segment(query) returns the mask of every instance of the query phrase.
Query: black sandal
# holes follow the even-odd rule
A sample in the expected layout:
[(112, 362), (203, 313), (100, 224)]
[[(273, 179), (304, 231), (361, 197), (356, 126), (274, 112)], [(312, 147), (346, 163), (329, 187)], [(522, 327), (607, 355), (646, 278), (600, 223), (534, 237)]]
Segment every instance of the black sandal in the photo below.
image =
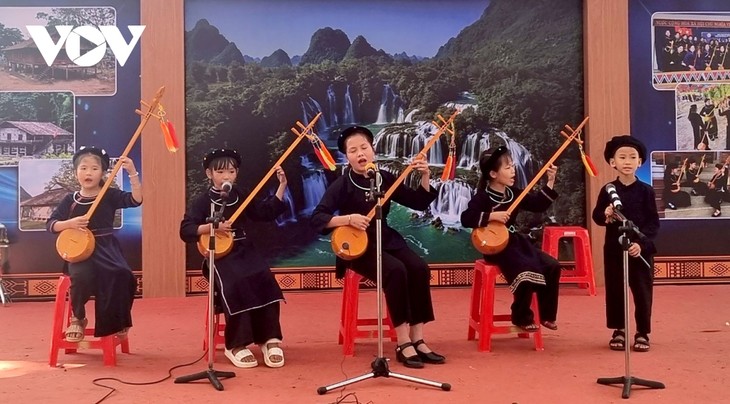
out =
[(418, 350), (418, 346), (425, 344), (424, 340), (421, 339), (412, 343), (417, 352), (418, 356), (424, 363), (435, 364), (441, 364), (445, 363), (445, 356), (438, 354), (434, 351), (428, 352), (423, 352)]
[(558, 325), (553, 321), (542, 321), (541, 324), (544, 327), (554, 331), (557, 330), (558, 330)]
[(609, 342), (609, 346), (611, 350), (619, 351), (623, 351), (625, 348), (626, 339), (625, 336), (625, 332), (621, 330), (615, 330), (612, 335), (612, 337)]
[(648, 352), (650, 349), (650, 345), (648, 335), (637, 333), (634, 337), (634, 343), (632, 347), (634, 351), (639, 352)]
[(395, 350), (396, 356), (397, 361), (403, 363), (405, 367), (414, 368), (423, 368), (424, 364), (419, 355), (418, 354), (407, 357), (406, 358), (402, 351), (409, 347), (413, 347), (413, 345), (410, 341), (401, 345), (397, 346)]

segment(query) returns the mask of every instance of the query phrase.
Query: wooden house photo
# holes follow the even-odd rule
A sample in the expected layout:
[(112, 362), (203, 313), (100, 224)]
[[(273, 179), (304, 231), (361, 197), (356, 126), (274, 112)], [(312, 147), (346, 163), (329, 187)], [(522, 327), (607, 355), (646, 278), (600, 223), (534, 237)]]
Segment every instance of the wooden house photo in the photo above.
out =
[(50, 122), (8, 121), (0, 121), (0, 160), (16, 160), (20, 158), (31, 156), (37, 158), (41, 158), (45, 155), (51, 154), (55, 155), (74, 152), (74, 135), (66, 130)]

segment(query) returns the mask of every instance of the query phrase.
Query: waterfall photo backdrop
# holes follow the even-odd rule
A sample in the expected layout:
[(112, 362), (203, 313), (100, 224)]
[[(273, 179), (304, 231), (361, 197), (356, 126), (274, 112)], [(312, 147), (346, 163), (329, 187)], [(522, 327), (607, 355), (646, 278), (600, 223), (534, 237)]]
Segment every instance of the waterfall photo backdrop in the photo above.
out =
[[(438, 1), (263, 1), (186, 0), (185, 4), (187, 200), (191, 199), (209, 186), (200, 162), (208, 149), (221, 147), (236, 148), (244, 158), (237, 182), (243, 187), (253, 188), (296, 137), (289, 130), (298, 121), (306, 124), (321, 112), (315, 130), (338, 163), (335, 172), (322, 167), (309, 142), (303, 141), (283, 164), (289, 184), (285, 199), (289, 209), (273, 223), (251, 223), (255, 241), (275, 267), (314, 267), (335, 265), (328, 238), (311, 231), (308, 219), (327, 187), (346, 166), (346, 157), (337, 151), (336, 140), (342, 129), (355, 124), (368, 127), (375, 135), (376, 160), (382, 168), (398, 175), (437, 130), (431, 121), (459, 110), (456, 122), (456, 179), (440, 181), (449, 150), (449, 137), (443, 135), (428, 154), (432, 182), (440, 194), (426, 212), (415, 212), (394, 203), (388, 221), (426, 261), (436, 264), (467, 263), (479, 256), (470, 243), (470, 231), (461, 227), (458, 219), (475, 190), (479, 154), (493, 145), (507, 145), (518, 168), (517, 186), (524, 187), (563, 142), (560, 132), (564, 124), (576, 125), (583, 119), (582, 6), (581, 0), (553, 2), (544, 0)], [(560, 166), (556, 190), (562, 195), (546, 215), (523, 215), (519, 229), (537, 238), (547, 216), (561, 224), (585, 225), (585, 178), (578, 150), (571, 146), (556, 163)], [(194, 247), (188, 250), (188, 268), (198, 267), (201, 258)], [(275, 192), (276, 182), (271, 180), (260, 192), (261, 196)], [(417, 185), (418, 178), (411, 176), (406, 183)]]

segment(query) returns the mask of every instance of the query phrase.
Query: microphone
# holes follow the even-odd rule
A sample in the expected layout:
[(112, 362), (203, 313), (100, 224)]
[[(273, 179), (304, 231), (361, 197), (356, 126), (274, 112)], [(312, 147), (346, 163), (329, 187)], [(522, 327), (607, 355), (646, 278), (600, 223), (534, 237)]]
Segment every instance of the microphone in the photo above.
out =
[(232, 183), (228, 181), (226, 181), (222, 183), (221, 188), (221, 195), (225, 197), (227, 197), (230, 192), (232, 189)]
[(611, 183), (610, 183), (605, 186), (606, 193), (607, 192), (608, 193), (611, 205), (612, 205), (615, 210), (620, 210), (624, 207), (623, 206), (617, 193), (615, 185)]
[(372, 163), (367, 164), (365, 168), (366, 172), (366, 177), (369, 178), (374, 178), (375, 176), (378, 172), (378, 168), (376, 164), (371, 162)]

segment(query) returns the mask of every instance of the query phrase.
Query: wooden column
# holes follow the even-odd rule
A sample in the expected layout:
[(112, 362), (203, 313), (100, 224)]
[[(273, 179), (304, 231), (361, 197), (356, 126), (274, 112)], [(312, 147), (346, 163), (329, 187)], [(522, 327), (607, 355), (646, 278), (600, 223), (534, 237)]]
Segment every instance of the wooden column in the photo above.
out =
[(603, 246), (606, 228), (594, 225), (590, 217), (601, 187), (616, 177), (615, 171), (609, 167), (603, 158), (604, 145), (612, 136), (630, 133), (630, 114), (628, 52), (628, 0), (584, 0), (584, 63), (585, 85), (585, 110), (590, 119), (586, 136), (588, 151), (594, 159), (599, 171), (598, 177), (588, 177), (586, 195), (586, 209), (589, 233), (591, 237), (596, 279), (598, 284), (603, 285)]
[(185, 250), (183, 242), (179, 238), (179, 225), (185, 210), (185, 121), (184, 98), (185, 94), (184, 79), (184, 0), (141, 0), (141, 24), (147, 26), (141, 38), (141, 97), (148, 102), (160, 86), (165, 86), (166, 90), (161, 102), (166, 109), (168, 118), (174, 123), (181, 148), (175, 153), (167, 152), (158, 122), (150, 121), (141, 137), (143, 190), (142, 227), (142, 275), (144, 297), (179, 297), (185, 295)]

